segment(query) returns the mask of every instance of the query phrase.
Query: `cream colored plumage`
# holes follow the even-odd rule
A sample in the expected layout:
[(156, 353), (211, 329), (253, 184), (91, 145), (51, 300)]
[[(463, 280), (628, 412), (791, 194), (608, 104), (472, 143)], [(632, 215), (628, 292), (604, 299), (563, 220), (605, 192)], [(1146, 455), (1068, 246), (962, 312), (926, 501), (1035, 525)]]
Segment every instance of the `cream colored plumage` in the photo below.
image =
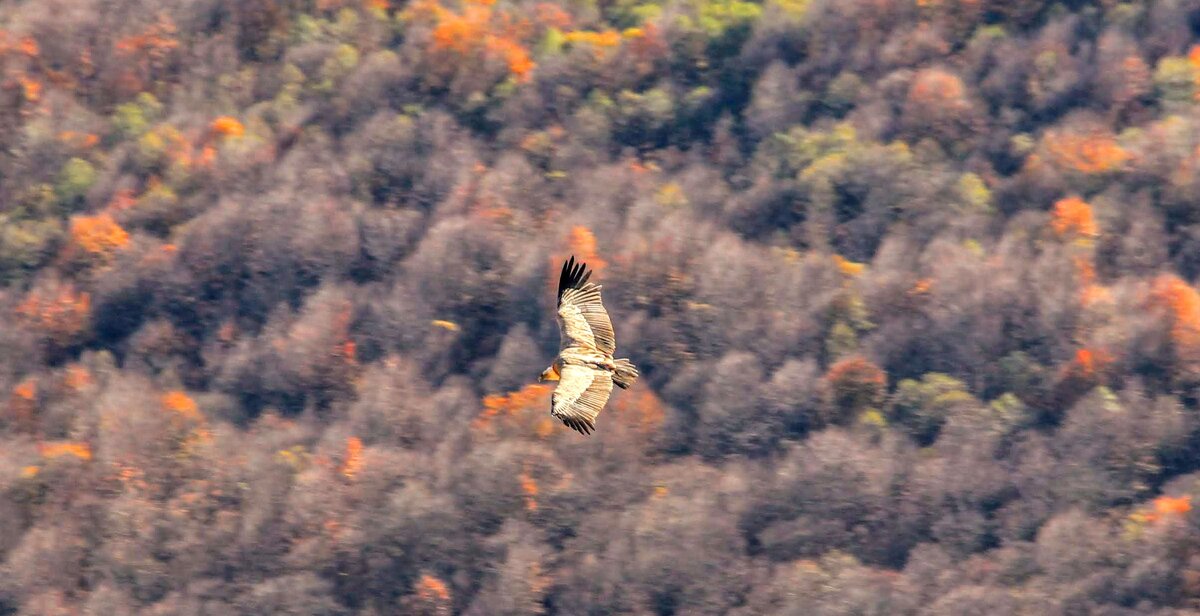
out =
[(572, 256), (563, 266), (559, 281), (557, 314), (560, 331), (560, 353), (553, 363), (541, 374), (541, 380), (557, 380), (558, 384), (552, 396), (551, 414), (581, 433), (588, 434), (595, 429), (596, 418), (607, 402), (614, 384), (624, 389), (632, 385), (638, 377), (638, 371), (628, 359), (614, 359), (615, 336), (610, 319), (602, 303), (600, 285), (587, 282), (591, 275), (584, 263), (577, 263)]

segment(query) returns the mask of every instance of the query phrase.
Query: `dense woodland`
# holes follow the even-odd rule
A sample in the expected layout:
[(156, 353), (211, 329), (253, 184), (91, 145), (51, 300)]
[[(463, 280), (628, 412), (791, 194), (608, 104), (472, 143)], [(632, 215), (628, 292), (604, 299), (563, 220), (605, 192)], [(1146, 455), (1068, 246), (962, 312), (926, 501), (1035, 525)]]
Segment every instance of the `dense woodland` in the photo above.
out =
[[(11, 0), (0, 5), (0, 615), (737, 614), (983, 615), (1182, 614), (1200, 608), (1200, 462), (1200, 26), (1200, 0), (561, 0)], [(535, 382), (558, 348), (553, 289), (562, 260), (573, 253), (593, 266), (616, 324), (619, 349), (643, 370), (636, 388), (615, 395), (589, 438), (549, 417), (549, 387)]]

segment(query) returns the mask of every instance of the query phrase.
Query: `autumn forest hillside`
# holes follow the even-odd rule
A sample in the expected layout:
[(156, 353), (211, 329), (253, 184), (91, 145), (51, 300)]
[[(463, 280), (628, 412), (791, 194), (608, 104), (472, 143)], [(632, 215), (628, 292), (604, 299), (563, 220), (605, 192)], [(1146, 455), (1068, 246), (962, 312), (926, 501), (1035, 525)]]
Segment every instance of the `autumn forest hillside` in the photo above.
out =
[[(0, 615), (330, 615), (449, 614), (1176, 615), (1200, 611), (1200, 34), (1200, 0), (16, 0), (0, 3)], [(552, 311), (559, 266), (572, 253), (593, 267), (616, 325), (619, 351), (643, 370), (635, 389), (616, 394), (587, 438), (548, 417), (549, 387), (535, 382), (559, 344)]]

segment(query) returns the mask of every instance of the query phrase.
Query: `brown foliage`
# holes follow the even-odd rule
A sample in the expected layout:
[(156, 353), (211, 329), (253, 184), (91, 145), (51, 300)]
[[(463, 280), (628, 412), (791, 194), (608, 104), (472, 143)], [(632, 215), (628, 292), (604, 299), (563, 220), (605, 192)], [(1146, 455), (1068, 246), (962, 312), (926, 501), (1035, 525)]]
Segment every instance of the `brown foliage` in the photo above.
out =
[(86, 292), (79, 292), (71, 283), (55, 283), (31, 290), (16, 308), (17, 315), (27, 324), (47, 339), (50, 343), (59, 347), (65, 347), (80, 341), (87, 332), (91, 310), (91, 295)]
[(975, 130), (974, 106), (967, 96), (967, 88), (960, 77), (944, 69), (930, 68), (919, 71), (914, 77), (908, 90), (904, 105), (903, 122), (914, 138), (929, 134), (948, 142), (968, 136)]
[[(196, 0), (192, 2), (61, 0), (4, 4), (0, 48), (0, 329), (0, 614), (195, 614), (866, 613), (897, 614), (1186, 611), (1200, 593), (1200, 554), (1191, 503), (1200, 492), (1196, 383), (1200, 383), (1200, 122), (1186, 99), (1200, 91), (1193, 3), (886, 0), (573, 4), (482, 0)], [(584, 439), (547, 414), (552, 386), (527, 384), (557, 347), (550, 293), (563, 258), (573, 254), (596, 270), (625, 355), (645, 370), (633, 390), (613, 392), (596, 434)]]
[(37, 407), (38, 381), (33, 377), (25, 377), (13, 388), (9, 398), (7, 408), (3, 416), (4, 422), (17, 430), (28, 431), (32, 429), (34, 424), (34, 417)]
[(530, 475), (528, 465), (525, 465), (522, 469), (519, 479), (521, 489), (524, 494), (526, 508), (530, 513), (538, 511), (537, 497), (539, 493), (539, 488), (535, 479)]
[(1131, 159), (1131, 155), (1117, 143), (1114, 137), (1099, 131), (1080, 133), (1061, 131), (1048, 131), (1043, 140), (1047, 155), (1050, 161), (1063, 168), (1086, 174), (1100, 174), (1119, 170)]
[(117, 52), (136, 57), (137, 61), (153, 64), (161, 64), (167, 57), (169, 53), (179, 47), (179, 43), (176, 39), (177, 29), (169, 15), (162, 13), (158, 16), (157, 21), (138, 33), (118, 39), (114, 44), (114, 48)]
[(887, 387), (887, 375), (877, 366), (868, 359), (861, 357), (851, 357), (837, 362), (830, 367), (824, 378), (829, 385), (835, 414), (830, 419), (835, 423), (851, 420), (860, 412), (880, 404)]

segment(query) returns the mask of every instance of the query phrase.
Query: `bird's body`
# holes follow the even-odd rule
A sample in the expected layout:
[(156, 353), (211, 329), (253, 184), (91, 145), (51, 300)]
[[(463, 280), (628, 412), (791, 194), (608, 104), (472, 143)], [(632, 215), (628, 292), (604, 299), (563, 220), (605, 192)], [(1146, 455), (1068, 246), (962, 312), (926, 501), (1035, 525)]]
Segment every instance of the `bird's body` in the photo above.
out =
[(624, 389), (632, 385), (638, 377), (637, 368), (627, 359), (614, 359), (615, 337), (609, 317), (602, 304), (600, 293), (602, 286), (587, 282), (591, 275), (583, 263), (576, 264), (573, 256), (563, 266), (559, 282), (557, 315), (560, 331), (560, 354), (541, 376), (541, 380), (559, 381), (552, 398), (551, 413), (573, 429), (588, 435), (595, 427), (595, 419), (606, 403), (614, 384)]

